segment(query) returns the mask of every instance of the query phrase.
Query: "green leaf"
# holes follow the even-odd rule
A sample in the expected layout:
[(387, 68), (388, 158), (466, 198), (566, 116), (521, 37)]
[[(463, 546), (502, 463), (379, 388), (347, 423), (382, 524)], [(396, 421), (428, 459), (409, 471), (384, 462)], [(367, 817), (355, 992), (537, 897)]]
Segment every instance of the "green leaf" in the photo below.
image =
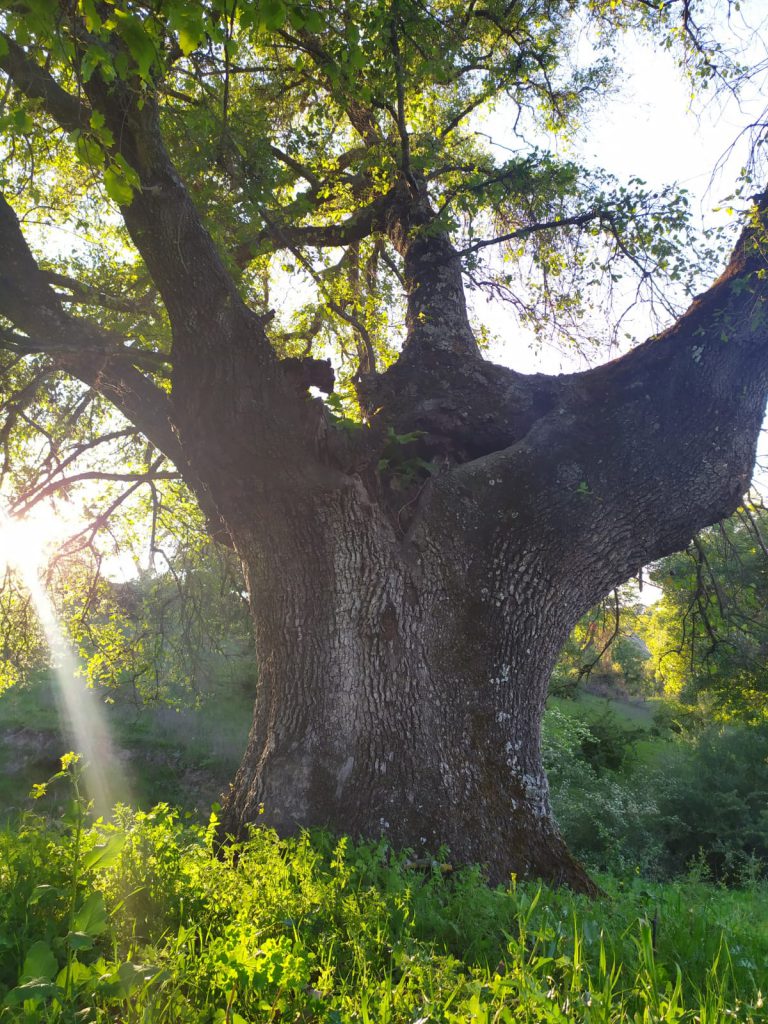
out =
[(63, 889), (50, 885), (42, 884), (34, 888), (27, 903), (28, 906), (36, 905), (40, 900), (48, 896), (57, 896), (62, 895)]
[(81, 6), (84, 20), (88, 32), (98, 32), (102, 25), (102, 21), (98, 14), (94, 0), (81, 0)]
[(94, 892), (89, 895), (81, 906), (74, 918), (74, 927), (73, 931), (85, 933), (92, 936), (102, 933), (108, 926), (106, 910), (103, 895), (99, 892)]
[(116, 862), (126, 842), (126, 837), (124, 833), (114, 833), (105, 842), (96, 846), (83, 856), (82, 863), (83, 872), (94, 868), (103, 869), (109, 867)]
[(52, 979), (58, 970), (58, 963), (48, 944), (42, 941), (38, 941), (31, 946), (26, 955), (20, 977), (22, 982), (32, 979)]
[(31, 131), (34, 123), (31, 116), (26, 110), (20, 108), (15, 111), (12, 118), (15, 129), (21, 133), (27, 133)]
[(106, 169), (104, 176), (104, 184), (107, 194), (113, 201), (119, 205), (130, 205), (133, 198), (133, 189), (127, 181), (121, 170), (114, 165)]
[(324, 22), (322, 16), (316, 10), (312, 10), (306, 13), (305, 26), (308, 31), (312, 33), (317, 33), (323, 30), (324, 26)]
[(106, 125), (105, 117), (101, 111), (94, 111), (90, 119), (90, 124), (94, 134), (103, 147), (109, 147), (114, 146), (114, 137), (111, 131)]
[(205, 38), (206, 34), (202, 6), (190, 4), (186, 1), (174, 4), (167, 9), (168, 23), (171, 29), (177, 33), (179, 45), (184, 55), (187, 56), (195, 50)]
[(124, 962), (119, 965), (117, 973), (123, 995), (128, 996), (141, 986), (152, 980), (158, 974), (158, 968), (151, 965), (146, 965), (136, 964), (132, 962)]
[(219, 1008), (215, 1011), (213, 1019), (215, 1024), (224, 1024), (224, 1022), (231, 1022), (231, 1024), (247, 1024), (247, 1021), (240, 1015), (230, 1009)]
[(7, 1006), (15, 1006), (23, 1004), (29, 1000), (35, 1003), (43, 1000), (57, 997), (62, 995), (62, 990), (51, 981), (44, 978), (34, 978), (29, 981), (11, 990), (5, 997), (3, 1004)]
[(259, 18), (264, 27), (270, 30), (275, 30), (281, 28), (287, 17), (287, 10), (285, 4), (280, 0), (264, 0), (260, 7)]
[[(89, 167), (99, 168), (103, 166), (105, 161), (105, 154), (103, 148), (93, 136), (76, 131), (70, 134), (70, 138), (74, 143), (75, 151), (80, 162)], [(63, 773), (57, 773), (55, 777), (63, 777)]]
[(115, 15), (118, 19), (117, 26), (117, 31), (126, 44), (131, 55), (135, 62), (140, 77), (145, 80), (149, 79), (152, 66), (156, 56), (156, 50), (154, 42), (139, 18), (134, 15), (115, 10)]
[(107, 83), (115, 79), (115, 70), (111, 59), (107, 51), (100, 44), (93, 44), (86, 48), (81, 61), (81, 75), (83, 83), (87, 83), (91, 78), (95, 69), (100, 66), (102, 76)]
[[(70, 985), (77, 987), (99, 978), (99, 971), (94, 967), (80, 963), (77, 959), (73, 959), (69, 967), (69, 977)], [(56, 984), (63, 989), (67, 979), (67, 969), (65, 966), (59, 973), (56, 979)]]
[(200, 41), (200, 35), (193, 27), (185, 26), (179, 27), (178, 36), (179, 45), (184, 55), (187, 56), (193, 52), (197, 47)]
[(94, 944), (94, 937), (83, 931), (72, 931), (67, 934), (66, 941), (70, 948), (74, 950), (91, 949)]

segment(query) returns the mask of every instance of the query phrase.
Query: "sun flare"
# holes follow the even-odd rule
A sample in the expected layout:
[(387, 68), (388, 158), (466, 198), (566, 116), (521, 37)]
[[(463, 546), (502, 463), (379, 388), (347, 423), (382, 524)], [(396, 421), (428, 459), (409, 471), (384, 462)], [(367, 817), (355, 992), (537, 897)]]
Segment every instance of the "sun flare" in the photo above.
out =
[(39, 573), (67, 538), (77, 531), (77, 524), (73, 519), (50, 507), (42, 507), (34, 510), (24, 517), (12, 517), (0, 511), (0, 573), (15, 568), (22, 576)]

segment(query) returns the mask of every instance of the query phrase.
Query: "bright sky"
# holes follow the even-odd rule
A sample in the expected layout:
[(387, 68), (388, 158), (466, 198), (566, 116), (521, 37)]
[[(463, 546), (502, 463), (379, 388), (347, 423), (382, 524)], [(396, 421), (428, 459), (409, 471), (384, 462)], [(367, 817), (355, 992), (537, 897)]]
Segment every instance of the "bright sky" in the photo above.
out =
[[(571, 155), (586, 164), (603, 167), (624, 182), (633, 175), (659, 187), (678, 183), (690, 191), (693, 215), (701, 214), (704, 225), (724, 222), (725, 214), (713, 211), (733, 190), (737, 175), (747, 156), (746, 140), (742, 139), (720, 169), (714, 172), (745, 126), (764, 111), (767, 102), (757, 86), (747, 89), (739, 102), (731, 98), (713, 98), (708, 104), (699, 99), (691, 110), (690, 89), (670, 53), (626, 37), (618, 47), (617, 60), (624, 70), (625, 81), (617, 94), (598, 104), (586, 133), (586, 138)], [(475, 310), (497, 336), (509, 338), (513, 329), (518, 339), (493, 347), (489, 357), (526, 372), (542, 371), (554, 373), (586, 368), (582, 357), (550, 348), (536, 351), (520, 342), (520, 332), (501, 303), (475, 302)], [(508, 119), (499, 113), (488, 121), (488, 131), (497, 143), (513, 148), (520, 145), (506, 127)], [(657, 330), (643, 314), (637, 314), (628, 325), (640, 341)], [(766, 44), (759, 32), (751, 35), (750, 57), (756, 62), (766, 60)], [(752, 3), (752, 10), (759, 10), (759, 3)], [(596, 355), (596, 361), (606, 358)]]

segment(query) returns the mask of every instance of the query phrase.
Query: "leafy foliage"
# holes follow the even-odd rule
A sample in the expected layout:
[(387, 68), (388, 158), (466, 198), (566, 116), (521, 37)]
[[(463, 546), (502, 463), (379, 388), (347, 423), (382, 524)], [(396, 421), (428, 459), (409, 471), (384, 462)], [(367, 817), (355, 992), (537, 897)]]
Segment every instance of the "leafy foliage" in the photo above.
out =
[(765, 543), (766, 511), (762, 506), (749, 504), (720, 525), (703, 532), (686, 551), (658, 562), (651, 576), (661, 588), (661, 598), (651, 611), (642, 632), (652, 656), (651, 667), (666, 692), (693, 706), (700, 699), (716, 717), (764, 720), (768, 708), (768, 676), (766, 672), (766, 652), (768, 648), (768, 550)]
[(768, 823), (763, 809), (768, 785), (768, 733), (764, 727), (707, 725), (696, 733), (683, 735), (647, 729), (643, 732), (607, 712), (586, 715), (570, 702), (549, 708), (544, 719), (544, 752), (556, 817), (571, 848), (594, 868), (624, 875), (635, 870), (656, 878), (678, 877), (693, 868), (716, 880), (736, 883), (768, 871)]
[[(123, 810), (115, 826), (96, 825), (78, 835), (73, 820), (46, 825), (41, 818), (28, 818), (19, 833), (1, 832), (0, 908), (9, 928), (0, 944), (0, 1019), (70, 1021), (86, 1012), (92, 1020), (213, 1021), (267, 1021), (279, 1016), (332, 1022), (364, 1020), (458, 1022), (648, 1019), (670, 1021), (760, 1021), (765, 974), (764, 890), (753, 886), (748, 894), (730, 894), (696, 883), (661, 888), (648, 883), (613, 888), (612, 899), (594, 902), (527, 884), (489, 890), (477, 868), (452, 872), (444, 855), (419, 866), (381, 844), (356, 844), (319, 834), (281, 841), (269, 830), (257, 829), (247, 843), (218, 858), (212, 850), (213, 825), (190, 828), (162, 804), (147, 814)], [(69, 927), (72, 905), (79, 930)]]
[(581, 684), (609, 681), (614, 691), (632, 694), (647, 692), (649, 684), (646, 669), (648, 654), (640, 634), (644, 621), (644, 610), (633, 585), (628, 585), (614, 592), (597, 606), (589, 611), (575, 626), (561, 652), (550, 685), (551, 691), (560, 696), (575, 696)]

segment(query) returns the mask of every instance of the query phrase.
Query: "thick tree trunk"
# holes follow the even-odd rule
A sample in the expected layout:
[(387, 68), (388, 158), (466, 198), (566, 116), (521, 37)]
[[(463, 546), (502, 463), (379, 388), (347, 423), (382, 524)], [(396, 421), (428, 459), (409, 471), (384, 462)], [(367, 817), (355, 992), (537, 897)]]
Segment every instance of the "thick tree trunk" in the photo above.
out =
[(432, 851), (446, 843), (457, 862), (484, 862), (493, 881), (507, 881), (511, 872), (592, 889), (584, 870), (569, 856), (552, 819), (540, 751), (540, 722), (549, 674), (570, 623), (524, 550), (502, 560), (475, 523), (463, 528), (441, 506), (403, 537), (358, 480), (304, 507), (295, 500), (271, 510), (257, 540), (245, 531), (236, 540), (245, 565), (255, 615), (260, 682), (249, 745), (225, 808), (223, 829), (241, 836), (247, 824), (260, 820), (284, 833), (318, 825), (366, 837), (384, 836), (397, 845)]
[[(762, 257), (745, 234), (725, 275), (669, 331), (615, 362), (586, 373), (557, 378), (527, 377), (483, 362), (458, 342), (465, 336), (464, 318), (455, 317), (456, 271), (440, 237), (415, 250), (404, 240), (405, 257), (425, 266), (433, 288), (408, 294), (419, 308), (402, 357), (387, 373), (362, 382), (365, 404), (399, 431), (416, 431), (435, 472), (423, 485), (375, 467), (380, 454), (364, 447), (382, 432), (361, 430), (360, 475), (332, 435), (317, 435), (317, 457), (299, 453), (290, 469), (282, 461), (230, 462), (212, 490), (245, 566), (255, 621), (261, 679), (249, 745), (224, 809), (223, 830), (237, 836), (259, 819), (284, 832), (315, 825), (420, 849), (446, 844), (459, 862), (484, 862), (494, 882), (518, 873), (595, 891), (588, 877), (568, 853), (552, 819), (540, 752), (540, 726), (548, 679), (561, 644), (582, 613), (649, 560), (682, 547), (697, 530), (734, 510), (748, 484), (768, 385), (768, 360), (762, 334), (766, 299)], [(453, 326), (439, 345), (436, 317), (444, 300)], [(247, 479), (255, 463), (261, 485), (252, 491)], [(232, 476), (244, 481), (238, 496), (227, 482)]]

